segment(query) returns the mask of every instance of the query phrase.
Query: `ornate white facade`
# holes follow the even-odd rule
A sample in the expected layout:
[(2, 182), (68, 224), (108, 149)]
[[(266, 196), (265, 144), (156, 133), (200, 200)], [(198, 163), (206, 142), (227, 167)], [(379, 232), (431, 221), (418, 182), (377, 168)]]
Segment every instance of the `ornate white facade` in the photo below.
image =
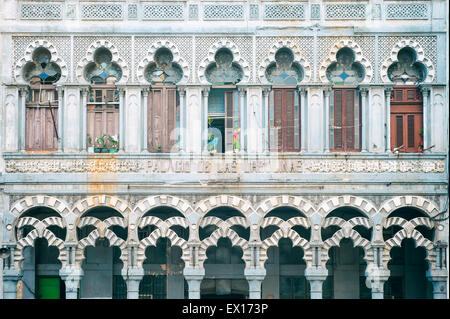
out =
[[(306, 278), (308, 298), (324, 298), (325, 280), (334, 278), (333, 298), (359, 298), (365, 288), (373, 299), (386, 297), (385, 284), (393, 273), (392, 250), (410, 239), (425, 252), (422, 260), (427, 266), (422, 277), (432, 284), (431, 293), (417, 292), (421, 297), (448, 298), (448, 84), (448, 7), (448, 0), (394, 1), (378, 0), (348, 1), (314, 0), (284, 1), (122, 0), (106, 1), (62, 0), (50, 1), (0, 0), (0, 120), (0, 244), (10, 255), (4, 258), (1, 291), (3, 298), (38, 298), (36, 291), (17, 293), (18, 280), (38, 289), (36, 246), (37, 239), (44, 237), (49, 247), (56, 247), (58, 267), (50, 266), (41, 275), (62, 278), (65, 298), (114, 297), (114, 292), (98, 292), (83, 281), (89, 271), (90, 247), (98, 246), (98, 239), (106, 238), (110, 247), (118, 247), (120, 257), (110, 265), (126, 283), (126, 298), (139, 298), (142, 294), (141, 280), (154, 271), (146, 265), (149, 249), (166, 237), (172, 247), (179, 247), (181, 267), (164, 295), (169, 298), (199, 298), (207, 293), (205, 281), (221, 274), (220, 266), (208, 264), (209, 248), (217, 246), (223, 237), (241, 250), (240, 263), (245, 265), (222, 279), (247, 281), (243, 294), (249, 298), (281, 298), (281, 276)], [(391, 92), (397, 84), (391, 80), (389, 67), (399, 62), (399, 52), (407, 47), (425, 75), (419, 82), (404, 82), (419, 88), (423, 98), (423, 152), (393, 152), (391, 146)], [(120, 71), (115, 86), (117, 90), (119, 148), (117, 153), (99, 154), (88, 152), (87, 128), (91, 85), (86, 66), (96, 62), (97, 53), (105, 49), (111, 55), (108, 63)], [(45, 48), (61, 73), (55, 84), (57, 115), (57, 150), (50, 152), (28, 151), (26, 106), (28, 102), (30, 82), (26, 75), (40, 48)], [(357, 152), (334, 151), (331, 144), (330, 95), (337, 86), (330, 82), (329, 66), (340, 63), (339, 54), (343, 48), (353, 52), (353, 62), (364, 72), (354, 87), (360, 95), (360, 146)], [(269, 148), (271, 92), (278, 87), (268, 81), (267, 69), (276, 62), (278, 50), (292, 52), (292, 63), (299, 66), (301, 78), (293, 88), (299, 102), (299, 152), (276, 152)], [(172, 152), (151, 152), (148, 143), (152, 113), (148, 114), (147, 101), (156, 85), (148, 81), (148, 67), (164, 49), (171, 53), (170, 64), (182, 73), (176, 87), (179, 106), (175, 135), (176, 145)], [(232, 54), (230, 63), (240, 75), (239, 81), (224, 87), (236, 89), (240, 131), (240, 146), (221, 155), (208, 150), (208, 102), (220, 85), (211, 83), (209, 71), (216, 64), (219, 50)], [(357, 297), (335, 287), (346, 280), (335, 266), (334, 252), (344, 238), (352, 241), (355, 251), (360, 247), (365, 268), (351, 281), (365, 280)], [(273, 255), (283, 237), (304, 253), (294, 274), (283, 268)], [(112, 210), (115, 216), (102, 219), (92, 212)], [(165, 218), (150, 212), (168, 209), (176, 215)], [(283, 209), (299, 212), (296, 216), (283, 218)], [(344, 218), (337, 213), (353, 211), (356, 217)], [(49, 216), (41, 218), (32, 216), (41, 209)], [(140, 233), (143, 228), (152, 230), (143, 239)], [(325, 229), (336, 229), (330, 236), (325, 236)], [(227, 209), (233, 216), (219, 217)], [(82, 237), (81, 228), (90, 231)], [(267, 229), (277, 229), (265, 236)], [(54, 229), (62, 230), (62, 238)], [(182, 237), (179, 229), (188, 233)]]

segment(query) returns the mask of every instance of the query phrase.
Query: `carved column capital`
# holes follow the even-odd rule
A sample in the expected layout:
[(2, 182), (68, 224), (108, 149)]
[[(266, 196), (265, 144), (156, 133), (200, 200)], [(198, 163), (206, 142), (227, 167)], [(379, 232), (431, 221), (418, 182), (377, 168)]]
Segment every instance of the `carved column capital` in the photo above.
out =
[(208, 87), (203, 87), (202, 90), (203, 97), (208, 97), (209, 95), (210, 89), (209, 85)]

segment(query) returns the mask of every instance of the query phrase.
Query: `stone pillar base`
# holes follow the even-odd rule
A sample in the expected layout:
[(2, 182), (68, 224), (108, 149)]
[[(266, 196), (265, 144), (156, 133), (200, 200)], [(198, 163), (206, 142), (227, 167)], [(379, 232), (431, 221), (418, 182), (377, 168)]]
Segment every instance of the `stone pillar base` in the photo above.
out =
[(188, 284), (189, 289), (189, 293), (188, 298), (191, 299), (200, 299), (200, 289), (201, 281), (202, 281), (205, 274), (205, 270), (203, 269), (185, 268), (183, 272), (183, 274)]
[(323, 283), (326, 279), (328, 275), (328, 270), (326, 269), (318, 268), (314, 268), (312, 269), (306, 269), (305, 272), (305, 276), (310, 283), (311, 289), (310, 293), (311, 297), (311, 299), (322, 299), (322, 289)]
[(249, 299), (261, 299), (261, 286), (262, 282), (264, 279), (266, 274), (266, 270), (264, 269), (244, 269), (244, 274), (248, 282), (249, 286)]
[(122, 275), (126, 281), (127, 283), (127, 299), (139, 299), (139, 286), (142, 279), (144, 275), (144, 270), (139, 268), (131, 268), (127, 269), (122, 269)]
[(22, 276), (22, 270), (6, 269), (4, 270), (3, 271), (3, 298), (6, 299), (15, 299), (20, 298), (22, 297), (17, 295), (17, 286), (18, 282)]

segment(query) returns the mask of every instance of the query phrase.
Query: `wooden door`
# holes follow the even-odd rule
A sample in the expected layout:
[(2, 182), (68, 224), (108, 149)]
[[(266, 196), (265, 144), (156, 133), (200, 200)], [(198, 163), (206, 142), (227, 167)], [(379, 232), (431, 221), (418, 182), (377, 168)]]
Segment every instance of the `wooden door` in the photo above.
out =
[(149, 152), (157, 152), (159, 149), (163, 152), (172, 152), (173, 148), (176, 143), (176, 121), (177, 111), (179, 104), (179, 96), (175, 86), (162, 86), (160, 87), (151, 88), (148, 98), (148, 139), (147, 143)]
[(391, 113), (390, 117), (391, 125), (391, 149), (401, 147), (401, 150), (409, 152), (419, 152), (419, 145), (423, 145), (423, 134), (421, 134), (423, 127), (423, 104), (422, 95), (419, 89), (414, 86), (396, 86), (391, 95)]
[(353, 151), (359, 151), (361, 147), (360, 139), (361, 133), (361, 120), (360, 97), (356, 89), (350, 88), (334, 89), (331, 99), (330, 126), (330, 148), (334, 151), (342, 151), (346, 152)]
[(57, 128), (58, 130), (58, 106), (56, 105), (45, 106), (33, 105), (27, 105), (26, 110), (26, 150), (33, 151), (56, 151), (58, 147)]

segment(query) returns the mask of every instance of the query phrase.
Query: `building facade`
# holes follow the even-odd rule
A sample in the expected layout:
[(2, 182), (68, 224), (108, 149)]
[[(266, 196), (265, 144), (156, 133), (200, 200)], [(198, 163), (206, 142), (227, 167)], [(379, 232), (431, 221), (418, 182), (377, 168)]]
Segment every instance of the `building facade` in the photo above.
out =
[(396, 298), (448, 298), (448, 31), (448, 0), (281, 1), (133, 0), (1, 0), (0, 48), (1, 98), (0, 163), (0, 227), (3, 269), (0, 292), (5, 299), (26, 298)]

